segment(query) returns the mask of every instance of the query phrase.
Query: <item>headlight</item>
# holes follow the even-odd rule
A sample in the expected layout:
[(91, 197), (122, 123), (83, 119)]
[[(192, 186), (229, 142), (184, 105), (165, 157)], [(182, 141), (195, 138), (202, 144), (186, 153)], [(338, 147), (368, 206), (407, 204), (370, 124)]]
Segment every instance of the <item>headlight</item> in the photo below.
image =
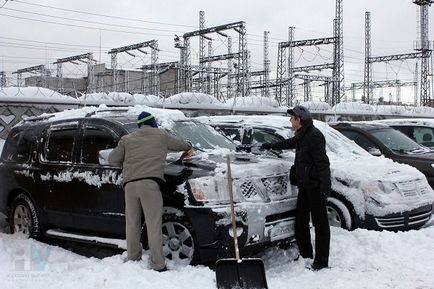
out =
[(378, 183), (379, 187), (383, 192), (387, 194), (396, 193), (400, 194), (400, 193), (396, 184), (388, 182), (384, 182), (380, 181)]
[(215, 177), (202, 177), (194, 179), (188, 181), (190, 186), (191, 193), (196, 201), (205, 202), (229, 202), (229, 196), (227, 190), (227, 186), (223, 179), (219, 183)]

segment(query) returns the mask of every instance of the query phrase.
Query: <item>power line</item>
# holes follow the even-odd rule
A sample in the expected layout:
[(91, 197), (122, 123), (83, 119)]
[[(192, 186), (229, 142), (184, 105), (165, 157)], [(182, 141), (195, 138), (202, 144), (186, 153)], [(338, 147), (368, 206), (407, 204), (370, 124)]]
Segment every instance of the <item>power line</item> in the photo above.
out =
[(173, 34), (165, 34), (145, 33), (137, 32), (121, 30), (109, 29), (105, 28), (91, 27), (82, 25), (74, 24), (70, 24), (52, 21), (36, 19), (25, 17), (17, 16), (6, 14), (4, 14), (0, 13), (0, 16), (2, 16), (19, 19), (39, 22), (51, 24), (61, 25), (65, 26), (82, 28), (112, 32), (123, 33), (142, 35), (162, 36), (167, 37), (173, 37)]
[(112, 19), (118, 19), (123, 20), (140, 22), (147, 23), (163, 25), (179, 27), (197, 28), (197, 26), (186, 25), (180, 24), (167, 23), (163, 22), (149, 21), (139, 19), (129, 18), (111, 15), (107, 15), (101, 14), (82, 11), (69, 9), (61, 8), (52, 6), (33, 3), (28, 2), (24, 1), (14, 0), (14, 2), (35, 6), (52, 9), (63, 11), (78, 13), (87, 15), (91, 15), (95, 16), (104, 17)]
[(94, 21), (79, 19), (70, 18), (61, 16), (57, 16), (41, 13), (27, 11), (9, 8), (5, 8), (2, 10), (6, 10), (24, 13), (41, 16), (53, 18), (58, 19), (74, 21), (87, 23), (94, 24), (104, 25), (117, 27), (133, 29), (147, 30), (158, 31), (167, 32), (182, 33), (182, 31), (177, 30), (155, 29), (142, 27), (125, 25), (106, 23), (102, 22)]

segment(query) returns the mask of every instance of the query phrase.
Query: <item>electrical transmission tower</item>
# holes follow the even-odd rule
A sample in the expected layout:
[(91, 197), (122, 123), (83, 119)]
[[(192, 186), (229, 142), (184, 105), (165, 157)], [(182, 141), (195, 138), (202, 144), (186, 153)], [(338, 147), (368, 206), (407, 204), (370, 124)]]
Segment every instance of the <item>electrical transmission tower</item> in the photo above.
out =
[(420, 104), (421, 106), (425, 105), (430, 102), (431, 98), (430, 93), (430, 87), (428, 79), (429, 69), (429, 60), (431, 53), (430, 43), (428, 38), (429, 34), (428, 17), (428, 9), (434, 1), (432, 0), (414, 0), (413, 3), (419, 6), (420, 24), (419, 39), (416, 43), (415, 50), (420, 51), (421, 55), (421, 69), (420, 92)]
[(6, 72), (2, 71), (0, 73), (0, 88), (6, 87)]
[[(204, 64), (217, 61), (228, 60), (228, 65), (232, 64), (233, 59), (237, 60), (235, 73), (237, 82), (236, 85), (236, 96), (245, 96), (249, 95), (249, 89), (250, 75), (248, 61), (248, 56), (246, 36), (246, 27), (245, 22), (242, 21), (208, 28), (203, 28), (196, 31), (188, 32), (183, 35), (184, 41), (182, 45), (179, 43), (174, 46), (181, 49), (181, 55), (182, 79), (183, 83), (181, 86), (183, 91), (191, 91), (193, 87), (193, 76), (199, 72), (199, 82), (203, 83), (201, 73), (213, 74), (216, 81), (224, 75), (230, 79), (231, 75), (226, 72), (214, 70), (211, 71), (210, 66), (206, 69)], [(204, 56), (204, 52), (199, 52), (199, 67), (193, 67), (191, 64), (190, 39), (193, 37), (197, 37), (213, 40), (206, 35), (213, 33), (216, 33), (226, 38), (230, 37), (222, 31), (234, 29), (238, 34), (238, 52), (219, 55), (212, 55)], [(202, 90), (205, 86), (201, 84), (198, 87)], [(228, 52), (231, 51), (228, 40)], [(227, 72), (232, 70), (228, 67)]]
[[(363, 94), (362, 101), (369, 104), (373, 101), (373, 88), (371, 84), (372, 82), (372, 66), (370, 62), (371, 54), (371, 23), (370, 12), (366, 11), (365, 14), (365, 56), (364, 77)], [(354, 89), (353, 92), (353, 99), (355, 98), (354, 95)], [(351, 87), (357, 87), (355, 85)]]
[[(336, 65), (335, 63), (329, 63), (318, 65), (303, 66), (299, 67), (294, 67), (293, 61), (293, 57), (286, 59), (286, 49), (290, 50), (296, 47), (326, 45), (333, 44), (337, 41), (335, 37), (330, 37), (326, 38), (312, 39), (305, 40), (282, 42), (278, 43), (278, 61), (277, 66), (276, 89), (276, 99), (279, 104), (283, 104), (288, 106), (292, 105), (292, 102), (296, 96), (294, 94), (290, 95), (289, 92), (294, 93), (293, 81), (295, 73), (315, 71), (315, 70), (334, 69)], [(286, 60), (288, 60), (288, 73), (286, 73)], [(337, 80), (334, 76), (330, 79), (336, 82)], [(287, 84), (289, 83), (288, 89), (284, 89)], [(286, 96), (282, 94), (287, 93)], [(291, 51), (289, 55), (292, 55)]]
[(57, 90), (62, 93), (64, 92), (63, 81), (63, 74), (62, 65), (66, 63), (79, 64), (75, 61), (78, 61), (87, 64), (88, 84), (87, 89), (87, 93), (94, 92), (96, 87), (95, 83), (95, 79), (94, 75), (93, 66), (95, 64), (95, 60), (93, 58), (93, 53), (86, 53), (70, 57), (62, 58), (53, 63), (57, 65), (57, 80), (58, 84), (57, 86)]
[(336, 13), (334, 23), (334, 35), (335, 39), (334, 46), (334, 60), (333, 77), (335, 81), (334, 83), (333, 94), (330, 105), (334, 105), (340, 102), (345, 96), (344, 68), (344, 58), (343, 35), (343, 0), (336, 0)]
[(420, 8), (420, 32), (419, 39), (414, 47), (417, 52), (413, 53), (401, 54), (384, 56), (372, 57), (371, 54), (371, 33), (370, 12), (365, 12), (365, 65), (364, 74), (363, 97), (364, 102), (368, 103), (372, 103), (373, 99), (372, 64), (376, 62), (380, 62), (401, 61), (411, 59), (421, 59), (420, 88), (420, 105), (425, 105), (431, 101), (430, 92), (430, 87), (428, 78), (429, 72), (429, 59), (431, 56), (432, 52), (428, 38), (428, 8), (434, 1), (432, 0), (415, 0), (412, 2), (421, 7)]
[(20, 87), (22, 86), (22, 74), (25, 73), (40, 73), (41, 81), (41, 85), (42, 87), (46, 87), (47, 82), (46, 80), (47, 74), (46, 70), (45, 65), (37, 65), (39, 66), (34, 66), (21, 69), (19, 69), (15, 72), (13, 72), (13, 74), (17, 74), (17, 86)]
[[(118, 73), (117, 68), (117, 54), (124, 52), (134, 57), (137, 56), (131, 51), (137, 51), (143, 54), (149, 54), (145, 51), (141, 49), (149, 47), (151, 50), (151, 69), (149, 70), (143, 69), (144, 78), (143, 85), (143, 93), (149, 94), (158, 95), (160, 90), (159, 77), (157, 64), (158, 60), (158, 53), (159, 49), (157, 40), (151, 40), (144, 42), (112, 49), (107, 53), (111, 54), (111, 65), (113, 72), (113, 91), (123, 91), (126, 89), (119, 87)], [(128, 78), (122, 82), (124, 84), (128, 82)]]

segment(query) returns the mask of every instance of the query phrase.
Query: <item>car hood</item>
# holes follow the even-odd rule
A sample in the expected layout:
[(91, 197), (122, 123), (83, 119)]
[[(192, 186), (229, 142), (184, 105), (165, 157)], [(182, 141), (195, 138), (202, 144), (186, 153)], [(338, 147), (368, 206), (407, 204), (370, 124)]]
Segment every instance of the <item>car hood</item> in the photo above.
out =
[(390, 159), (382, 157), (361, 157), (353, 160), (333, 159), (330, 160), (330, 164), (333, 177), (337, 179), (342, 180), (348, 183), (354, 183), (378, 181), (384, 181), (397, 182), (411, 180), (417, 178), (424, 178), (424, 175), (416, 169), (408, 165), (395, 162)]

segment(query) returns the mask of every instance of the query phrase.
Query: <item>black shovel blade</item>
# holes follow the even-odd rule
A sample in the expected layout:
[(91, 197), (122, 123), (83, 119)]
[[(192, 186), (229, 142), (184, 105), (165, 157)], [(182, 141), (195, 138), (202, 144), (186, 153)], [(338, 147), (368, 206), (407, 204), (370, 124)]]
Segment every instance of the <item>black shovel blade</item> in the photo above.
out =
[(229, 289), (240, 288), (257, 289), (268, 289), (265, 273), (264, 265), (261, 259), (257, 258), (247, 258), (240, 261), (238, 263), (236, 259), (221, 259), (216, 262), (215, 271), (216, 269), (216, 281), (218, 289)]

